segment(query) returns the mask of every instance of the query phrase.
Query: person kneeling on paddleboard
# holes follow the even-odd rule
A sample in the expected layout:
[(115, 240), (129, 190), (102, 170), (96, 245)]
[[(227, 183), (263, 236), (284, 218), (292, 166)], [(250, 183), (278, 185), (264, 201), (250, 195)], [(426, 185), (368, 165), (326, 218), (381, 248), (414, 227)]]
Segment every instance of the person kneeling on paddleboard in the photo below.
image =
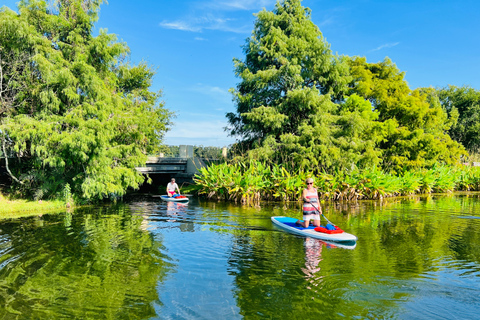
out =
[(178, 186), (175, 181), (175, 178), (172, 178), (170, 183), (167, 184), (167, 193), (169, 197), (171, 197), (175, 194), (175, 190), (177, 190), (179, 195), (180, 193), (180, 191)]
[(303, 227), (308, 228), (311, 219), (313, 221), (313, 225), (319, 228), (320, 224), (320, 217), (321, 209), (319, 203), (319, 199), (317, 190), (313, 186), (313, 179), (311, 178), (306, 179), (307, 188), (303, 190), (303, 221), (299, 220), (296, 223), (303, 226)]

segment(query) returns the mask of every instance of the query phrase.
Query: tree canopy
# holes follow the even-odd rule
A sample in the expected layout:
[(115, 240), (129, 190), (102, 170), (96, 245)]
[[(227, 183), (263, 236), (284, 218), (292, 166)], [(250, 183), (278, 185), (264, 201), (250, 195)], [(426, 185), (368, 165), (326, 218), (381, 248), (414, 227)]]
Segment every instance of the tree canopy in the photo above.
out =
[[(264, 10), (258, 13), (253, 32), (244, 47), (246, 56), (244, 61), (235, 60), (236, 74), (242, 80), (233, 92), (238, 112), (227, 114), (231, 134), (241, 137), (243, 144), (252, 149), (249, 155), (262, 159), (272, 159), (278, 162), (297, 164), (301, 166), (318, 165), (327, 168), (345, 164), (345, 155), (358, 161), (367, 155), (375, 163), (378, 156), (369, 141), (363, 141), (363, 137), (376, 127), (372, 122), (376, 117), (366, 101), (357, 96), (350, 98), (343, 109), (333, 101), (344, 96), (348, 89), (347, 85), (349, 81), (348, 66), (344, 58), (333, 54), (317, 26), (311, 21), (310, 10), (301, 6), (300, 1), (285, 1), (277, 3), (273, 12)], [(362, 109), (353, 115), (352, 110)], [(355, 121), (354, 127), (349, 125)]]
[(463, 147), (451, 139), (446, 133), (452, 122), (441, 106), (433, 90), (411, 90), (404, 79), (404, 74), (387, 58), (381, 63), (367, 63), (365, 58), (334, 55), (319, 29), (311, 20), (309, 9), (302, 7), (300, 0), (279, 0), (272, 12), (264, 10), (258, 13), (252, 34), (244, 46), (245, 60), (234, 59), (236, 76), (241, 80), (232, 91), (237, 110), (227, 114), (229, 133), (239, 139), (238, 146), (248, 150), (247, 155), (253, 158), (279, 163), (296, 168), (314, 167), (319, 171), (343, 170), (358, 167), (381, 165), (390, 170), (401, 170), (407, 168), (432, 166), (435, 162), (455, 163), (464, 152)]
[(364, 57), (354, 57), (349, 60), (350, 70), (353, 80), (350, 85), (352, 92), (361, 96), (371, 102), (372, 106), (379, 116), (379, 121), (383, 123), (385, 130), (378, 146), (383, 150), (383, 166), (388, 169), (401, 170), (410, 168), (431, 167), (436, 163), (452, 164), (457, 162), (465, 151), (462, 145), (452, 140), (448, 132), (453, 121), (442, 108), (434, 89), (423, 88), (411, 90), (404, 79), (405, 73), (400, 71), (390, 59), (386, 58), (380, 63), (368, 63)]
[(460, 87), (452, 86), (436, 90), (440, 99), (441, 104), (445, 110), (455, 121), (449, 131), (450, 136), (456, 141), (461, 143), (471, 152), (478, 152), (480, 149), (480, 138), (479, 134), (480, 130), (480, 91), (479, 91), (467, 86)]
[(93, 36), (93, 29), (102, 0), (56, 0), (52, 6), (40, 0), (24, 0), (19, 3), (19, 14), (5, 7), (0, 10), (0, 58), (4, 62), (1, 77), (1, 100), (0, 127), (3, 143), (8, 154), (17, 158), (17, 164), (12, 171), (17, 180), (16, 187), (29, 191), (38, 199), (59, 194), (68, 183), (76, 195), (84, 199), (99, 199), (113, 195), (123, 195), (128, 188), (137, 188), (146, 179), (134, 169), (145, 162), (147, 154), (157, 150), (170, 123), (171, 112), (166, 109), (161, 99), (161, 93), (150, 90), (154, 73), (153, 67), (144, 62), (134, 65), (129, 60), (129, 49), (125, 43), (117, 41), (116, 36), (102, 29), (97, 36)]

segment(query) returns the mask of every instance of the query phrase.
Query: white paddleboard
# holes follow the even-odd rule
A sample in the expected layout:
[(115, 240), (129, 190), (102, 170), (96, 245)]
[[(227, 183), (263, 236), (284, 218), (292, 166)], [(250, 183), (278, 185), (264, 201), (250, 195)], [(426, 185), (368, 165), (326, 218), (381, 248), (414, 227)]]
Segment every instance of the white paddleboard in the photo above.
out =
[(315, 231), (313, 226), (309, 226), (309, 228), (304, 228), (299, 225), (294, 224), (299, 219), (289, 217), (281, 216), (274, 216), (270, 218), (274, 224), (284, 230), (291, 233), (307, 237), (323, 240), (335, 242), (353, 242), (357, 241), (357, 237), (355, 235), (344, 232), (335, 234), (331, 234)]
[(159, 197), (164, 201), (173, 202), (180, 202), (185, 203), (189, 201), (189, 198), (180, 198), (170, 197), (167, 195), (163, 195)]

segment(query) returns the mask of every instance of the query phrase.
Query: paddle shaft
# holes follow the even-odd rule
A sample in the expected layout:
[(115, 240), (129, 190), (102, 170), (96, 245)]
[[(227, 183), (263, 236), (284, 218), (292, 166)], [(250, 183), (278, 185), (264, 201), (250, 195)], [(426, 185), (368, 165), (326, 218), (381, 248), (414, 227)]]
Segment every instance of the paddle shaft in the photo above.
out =
[(326, 221), (335, 226), (335, 224), (334, 224), (330, 221), (327, 219), (325, 215), (323, 215), (323, 213), (319, 211), (319, 209), (312, 203), (310, 203), (320, 215), (324, 217)]

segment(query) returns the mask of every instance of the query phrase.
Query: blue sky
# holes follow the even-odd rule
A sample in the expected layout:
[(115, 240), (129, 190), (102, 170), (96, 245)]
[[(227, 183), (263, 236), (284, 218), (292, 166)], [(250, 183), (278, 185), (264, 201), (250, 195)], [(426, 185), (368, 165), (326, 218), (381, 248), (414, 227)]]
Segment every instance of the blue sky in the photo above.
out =
[[(232, 58), (244, 58), (241, 47), (252, 32), (254, 19), (253, 14), (265, 8), (270, 11), (274, 8), (275, 0), (178, 0), (174, 1), (148, 0), (133, 1), (121, 0), (111, 0), (102, 7), (96, 29), (105, 28), (130, 46), (132, 62), (144, 60), (157, 68), (157, 74), (154, 80), (153, 89), (163, 89), (166, 107), (176, 113), (175, 124), (166, 135), (166, 143), (171, 145), (188, 144), (211, 146), (227, 146), (235, 141), (222, 130), (226, 125), (225, 113), (235, 110), (229, 90), (240, 81), (234, 76)], [(312, 10), (312, 20), (320, 29), (334, 52), (341, 55), (366, 56), (368, 62), (379, 62), (387, 56), (404, 72), (411, 88), (432, 86), (436, 87), (469, 85), (480, 91), (480, 1), (474, 0), (453, 1), (433, 0), (426, 1), (392, 0), (379, 1), (359, 0), (305, 0), (301, 3)], [(0, 0), (0, 4), (14, 9), (16, 1)]]

